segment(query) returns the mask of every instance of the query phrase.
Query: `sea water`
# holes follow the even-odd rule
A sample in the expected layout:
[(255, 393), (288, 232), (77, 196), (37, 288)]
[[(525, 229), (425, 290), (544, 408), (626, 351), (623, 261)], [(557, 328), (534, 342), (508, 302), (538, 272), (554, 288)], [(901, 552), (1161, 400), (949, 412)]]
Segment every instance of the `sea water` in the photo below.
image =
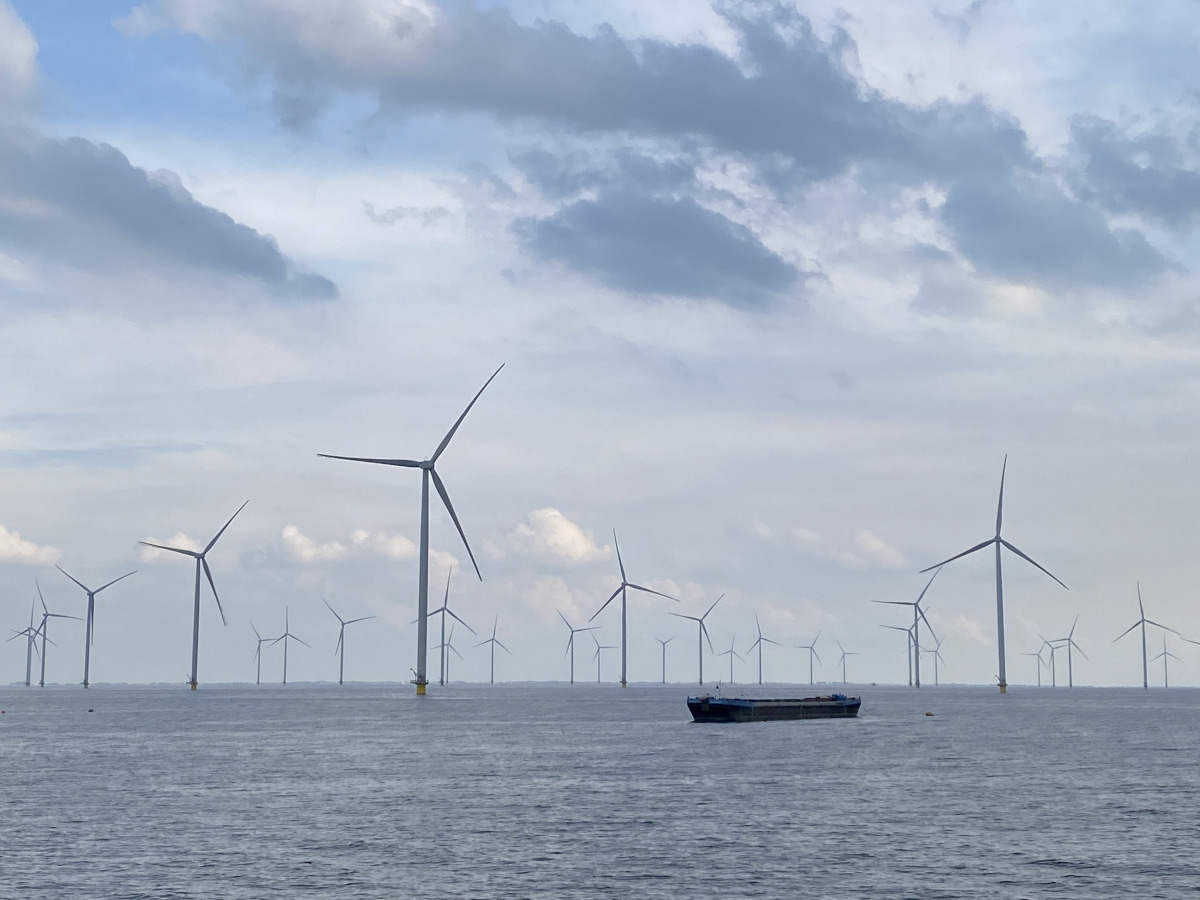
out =
[[(202, 686), (196, 693), (179, 686), (0, 689), (0, 896), (16, 898), (885, 898), (1200, 897), (1200, 690), (1014, 688), (1005, 697), (986, 687), (853, 687), (864, 701), (858, 719), (710, 725), (691, 724), (684, 701), (692, 686), (432, 685), (428, 697), (415, 698), (409, 685)], [(726, 695), (807, 696), (810, 688), (726, 688)]]

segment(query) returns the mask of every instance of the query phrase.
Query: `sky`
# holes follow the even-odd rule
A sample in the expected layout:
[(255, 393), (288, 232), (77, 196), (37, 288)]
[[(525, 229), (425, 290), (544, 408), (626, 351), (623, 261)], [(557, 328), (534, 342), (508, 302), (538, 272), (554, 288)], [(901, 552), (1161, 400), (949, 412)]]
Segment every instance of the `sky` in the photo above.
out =
[[(337, 680), (336, 618), (376, 617), (347, 630), (347, 680), (406, 681), (414, 664), (420, 484), (416, 471), (323, 459), (316, 454), (426, 458), (483, 383), (504, 364), (437, 463), (484, 578), (481, 582), (436, 494), (431, 512), (431, 607), (443, 599), (477, 634), (455, 628), (452, 679), (486, 680), (491, 629), (512, 653), (497, 652), (497, 681), (565, 680), (566, 619), (582, 627), (620, 582), (613, 529), (630, 579), (678, 599), (630, 595), (629, 680), (658, 680), (666, 638), (668, 681), (696, 679), (696, 626), (669, 613), (698, 615), (723, 595), (707, 622), (716, 651), (738, 650), (736, 681), (758, 678), (748, 647), (762, 628), (767, 681), (808, 681), (808, 644), (817, 641), (816, 680), (841, 680), (841, 647), (851, 682), (906, 681), (905, 607), (928, 583), (921, 570), (993, 536), (1001, 469), (1006, 466), (1004, 537), (1068, 585), (1068, 591), (1011, 553), (1004, 565), (1008, 682), (1034, 683), (1040, 642), (1075, 634), (1074, 679), (1083, 685), (1141, 684), (1137, 634), (1113, 640), (1138, 619), (1139, 584), (1147, 617), (1200, 641), (1200, 435), (1195, 422), (1200, 389), (1200, 77), (1194, 63), (1200, 28), (1191, 3), (965, 2), (894, 3), (346, 0), (297, 4), (280, 0), (0, 0), (0, 560), (0, 622), (23, 629), (40, 586), (50, 612), (83, 616), (87, 598), (55, 566), (92, 587), (138, 570), (97, 597), (92, 682), (185, 682), (190, 664), (193, 564), (138, 542), (201, 546), (248, 500), (209, 558), (228, 626), (206, 587), (201, 606), (200, 683), (253, 680), (255, 637), (292, 629), (289, 681)], [(997, 677), (994, 566), (990, 548), (945, 567), (925, 595), (946, 682), (991, 684)], [(47, 681), (82, 681), (82, 623), (51, 620)], [(1169, 635), (1172, 684), (1200, 684), (1200, 648)], [(0, 684), (24, 680), (25, 648), (20, 638), (0, 645)], [(616, 603), (593, 619), (599, 644), (620, 644)], [(595, 678), (594, 641), (581, 634), (575, 675)], [(264, 679), (279, 680), (278, 647), (264, 651)], [(600, 657), (604, 681), (618, 677), (619, 650)], [(706, 674), (729, 672), (704, 646)]]

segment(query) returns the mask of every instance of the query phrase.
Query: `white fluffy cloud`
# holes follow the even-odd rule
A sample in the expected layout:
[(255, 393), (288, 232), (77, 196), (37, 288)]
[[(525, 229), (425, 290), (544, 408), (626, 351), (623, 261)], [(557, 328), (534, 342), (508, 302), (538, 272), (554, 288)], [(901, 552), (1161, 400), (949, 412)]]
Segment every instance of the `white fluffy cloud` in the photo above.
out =
[[(300, 563), (317, 563), (339, 561), (353, 552), (370, 554), (394, 560), (408, 560), (417, 557), (417, 547), (411, 540), (402, 535), (358, 529), (352, 532), (347, 541), (333, 540), (321, 542), (305, 534), (295, 525), (288, 525), (282, 529), (281, 540), (287, 558)], [(436, 566), (441, 564), (437, 551), (431, 551)], [(452, 562), (453, 557), (446, 554)]]
[(37, 43), (29, 29), (6, 0), (0, 0), (0, 120), (8, 108), (21, 106), (32, 89), (37, 77)]
[(21, 537), (19, 533), (0, 525), (0, 561), (28, 565), (52, 565), (57, 562), (61, 555), (61, 551), (51, 546), (40, 546)]
[[(143, 538), (145, 542), (197, 552), (203, 550), (203, 545), (183, 532), (179, 532), (166, 540), (153, 537)], [(140, 549), (140, 556), (142, 560), (147, 562), (167, 558), (174, 558), (178, 554), (173, 554), (168, 551), (153, 547), (143, 545)]]
[(847, 568), (859, 570), (873, 568), (899, 569), (909, 565), (903, 554), (868, 529), (860, 529), (849, 542), (830, 542), (811, 529), (804, 528), (793, 528), (791, 534), (798, 548), (807, 555), (830, 561)]
[(281, 537), (286, 553), (292, 560), (303, 563), (332, 561), (344, 558), (348, 549), (338, 541), (332, 541), (319, 544), (311, 538), (303, 534), (297, 526), (289, 525), (283, 528)]
[(591, 533), (569, 519), (560, 510), (553, 508), (533, 509), (513, 531), (512, 540), (515, 549), (541, 556), (548, 556), (571, 563), (587, 563), (606, 558), (611, 552), (610, 546), (598, 544)]

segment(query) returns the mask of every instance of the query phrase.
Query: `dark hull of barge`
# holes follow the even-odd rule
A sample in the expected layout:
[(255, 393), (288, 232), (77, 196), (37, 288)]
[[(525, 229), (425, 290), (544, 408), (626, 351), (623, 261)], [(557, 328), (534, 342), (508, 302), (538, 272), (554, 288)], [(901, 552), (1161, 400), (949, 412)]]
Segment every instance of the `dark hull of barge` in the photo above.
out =
[(794, 699), (762, 699), (726, 698), (707, 696), (689, 697), (687, 703), (695, 722), (714, 723), (857, 717), (862, 698), (834, 694), (825, 696)]

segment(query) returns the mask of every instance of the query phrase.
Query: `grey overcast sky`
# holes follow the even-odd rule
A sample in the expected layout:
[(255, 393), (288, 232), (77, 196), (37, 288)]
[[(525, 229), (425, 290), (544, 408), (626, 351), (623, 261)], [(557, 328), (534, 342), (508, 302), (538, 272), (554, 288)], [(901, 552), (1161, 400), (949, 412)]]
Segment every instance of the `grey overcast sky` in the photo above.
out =
[[(448, 516), (432, 514), (433, 582), (480, 637), (456, 631), (455, 678), (487, 678), (486, 636), (498, 616), (499, 680), (565, 679), (563, 615), (582, 625), (618, 583), (613, 527), (631, 579), (682, 599), (631, 598), (630, 679), (658, 679), (663, 637), (672, 681), (695, 678), (695, 630), (667, 610), (696, 615), (725, 592), (709, 621), (714, 644), (746, 650), (761, 620), (768, 680), (807, 680), (806, 644), (819, 634), (817, 678), (837, 679), (840, 640), (854, 681), (905, 681), (903, 610), (870, 601), (915, 599), (927, 579), (917, 571), (993, 535), (1001, 462), (1008, 455), (1004, 535), (1069, 585), (1069, 593), (1016, 557), (1005, 559), (1009, 683), (1032, 683), (1039, 638), (1063, 638), (1078, 614), (1077, 682), (1140, 684), (1137, 639), (1112, 640), (1137, 619), (1137, 581), (1150, 617), (1200, 641), (1200, 429), (1200, 240), (1200, 21), (1191, 2), (736, 2), (292, 0), (0, 0), (0, 618), (10, 630), (25, 626), (38, 581), (52, 611), (82, 616), (86, 598), (53, 565), (93, 585), (139, 570), (98, 598), (92, 681), (184, 682), (189, 668), (192, 572), (187, 560), (140, 550), (138, 540), (205, 543), (244, 499), (251, 501), (210, 557), (230, 626), (223, 628), (206, 588), (202, 612), (200, 683), (253, 679), (254, 634), (291, 630), (314, 645), (289, 654), (292, 680), (336, 680), (334, 616), (378, 616), (348, 632), (347, 679), (406, 681), (414, 661), (419, 479), (414, 472), (318, 459), (317, 453), (426, 457), (491, 371), (506, 363), (439, 463), (485, 578), (477, 582)], [(949, 681), (991, 683), (997, 675), (992, 557), (984, 552), (945, 569), (926, 597)], [(54, 621), (47, 680), (80, 682), (84, 639), (79, 622)], [(1200, 684), (1200, 648), (1171, 637), (1172, 683)], [(23, 679), (24, 646), (0, 644), (0, 682)], [(597, 617), (601, 643), (619, 642), (617, 606)], [(268, 650), (263, 675), (276, 681), (280, 660)], [(594, 678), (588, 639), (576, 662)]]

